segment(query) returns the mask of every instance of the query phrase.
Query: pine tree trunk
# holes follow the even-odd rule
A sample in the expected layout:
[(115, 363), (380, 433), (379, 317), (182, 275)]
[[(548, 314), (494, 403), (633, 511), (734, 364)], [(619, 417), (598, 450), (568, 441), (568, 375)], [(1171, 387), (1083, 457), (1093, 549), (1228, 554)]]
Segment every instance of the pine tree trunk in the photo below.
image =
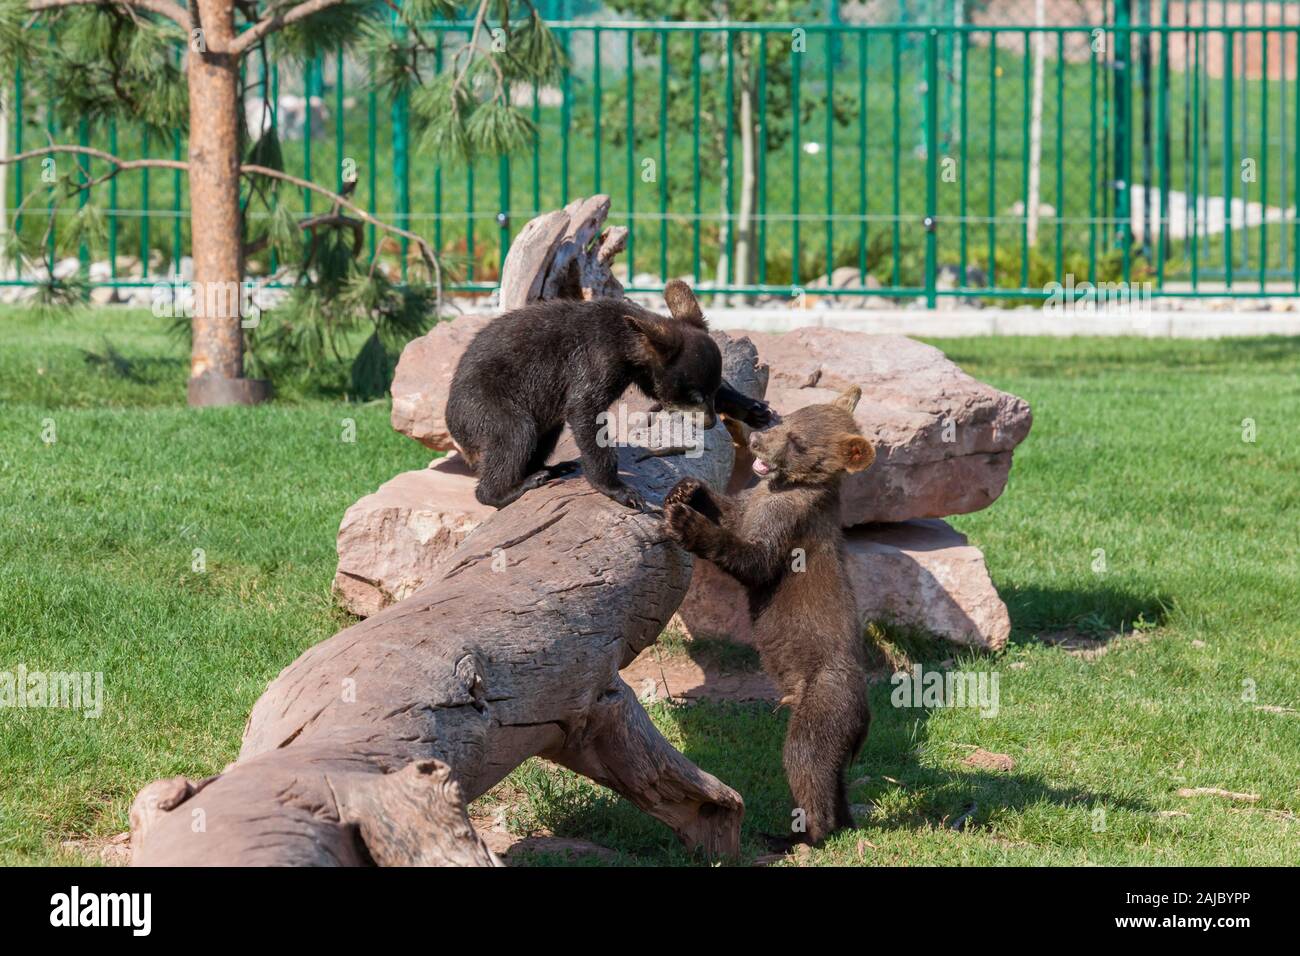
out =
[(189, 175), (195, 296), (189, 401), (192, 406), (252, 404), (267, 397), (267, 383), (244, 378), (240, 296), (243, 274), (239, 171), (240, 161), (239, 58), (226, 52), (235, 36), (233, 0), (197, 0), (202, 39), (192, 40), (187, 65), (190, 110)]

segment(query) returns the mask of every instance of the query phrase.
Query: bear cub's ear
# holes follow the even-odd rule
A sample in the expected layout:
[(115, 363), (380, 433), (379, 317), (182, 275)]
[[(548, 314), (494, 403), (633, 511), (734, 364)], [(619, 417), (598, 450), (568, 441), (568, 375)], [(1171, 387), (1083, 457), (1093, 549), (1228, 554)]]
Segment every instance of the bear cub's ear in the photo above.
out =
[(854, 411), (861, 397), (862, 391), (858, 385), (852, 386), (835, 399), (832, 404), (837, 407), (842, 408), (850, 412)]
[(858, 472), (864, 470), (871, 465), (875, 457), (874, 449), (868, 440), (862, 436), (844, 432), (839, 438), (837, 443), (842, 461), (847, 472)]
[(665, 285), (664, 292), (665, 300), (671, 314), (674, 318), (707, 331), (707, 324), (694, 293), (685, 282), (674, 278)]
[(683, 335), (674, 322), (662, 318), (628, 314), (623, 318), (631, 329), (642, 336), (649, 347), (645, 358), (650, 361), (669, 362), (683, 346)]

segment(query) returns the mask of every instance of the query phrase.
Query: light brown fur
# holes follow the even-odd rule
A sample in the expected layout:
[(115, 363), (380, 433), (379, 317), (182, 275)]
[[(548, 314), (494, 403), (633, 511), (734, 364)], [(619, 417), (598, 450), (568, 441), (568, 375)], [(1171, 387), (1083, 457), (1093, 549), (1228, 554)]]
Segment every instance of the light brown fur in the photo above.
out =
[(856, 427), (852, 414), (861, 392), (855, 386), (833, 403), (799, 409), (770, 430), (752, 435), (750, 448), (767, 471), (764, 482), (734, 498), (719, 496), (694, 478), (680, 481), (665, 499), (665, 519), (669, 535), (689, 551), (711, 561), (747, 587), (755, 640), (764, 669), (776, 682), (791, 712), (783, 759), (796, 807), (804, 812), (806, 841), (817, 843), (839, 828), (853, 826), (842, 776), (866, 738), (870, 720), (865, 654), (854, 601), (843, 563), (843, 535), (840, 525), (840, 484), (844, 473), (866, 469), (874, 459), (874, 450)]

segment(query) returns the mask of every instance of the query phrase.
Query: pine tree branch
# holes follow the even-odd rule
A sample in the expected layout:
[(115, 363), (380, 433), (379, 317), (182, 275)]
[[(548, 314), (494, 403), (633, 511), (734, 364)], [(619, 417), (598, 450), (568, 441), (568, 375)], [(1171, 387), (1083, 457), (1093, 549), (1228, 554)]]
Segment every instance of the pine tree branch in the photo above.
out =
[[(294, 175), (270, 167), (254, 164), (243, 164), (240, 169), (241, 175), (262, 176), (280, 181), (325, 197), (335, 204), (336, 211), (345, 208), (358, 219), (383, 231), (414, 243), (434, 278), (438, 308), (441, 309), (442, 291), (441, 267), (429, 243), (418, 234), (383, 221), (340, 194)], [(86, 190), (124, 172), (139, 169), (158, 168), (188, 171), (189, 163), (180, 160), (154, 159), (124, 160), (105, 151), (86, 146), (54, 144), (6, 157), (0, 155), (0, 165), (7, 165), (58, 153), (68, 153), (100, 160), (109, 164), (111, 169), (100, 176), (78, 184), (79, 190)], [(327, 224), (320, 221), (313, 221), (312, 226)]]
[(87, 189), (112, 178), (122, 172), (140, 169), (151, 169), (156, 168), (188, 171), (188, 165), (185, 161), (165, 159), (152, 159), (124, 160), (109, 153), (95, 148), (76, 145), (56, 145), (29, 150), (9, 156), (0, 156), (0, 165), (8, 165), (44, 156), (63, 153), (82, 155), (109, 163), (112, 168), (105, 174), (78, 184), (79, 189)]
[(459, 58), (461, 51), (469, 50), (469, 55), (457, 73), (454, 85), (459, 86), (463, 81), (473, 60), (486, 19), (487, 12), (490, 0), (480, 0), (480, 4), (475, 17), (472, 33), (469, 39), (455, 55), (454, 59)]
[(260, 20), (249, 29), (240, 34), (230, 45), (228, 52), (234, 56), (239, 56), (258, 43), (267, 35), (324, 10), (350, 1), (348, 0), (306, 0), (291, 7), (286, 4), (275, 6), (267, 17)]
[[(297, 223), (299, 229), (314, 235), (317, 229), (324, 227), (350, 229), (353, 235), (353, 257), (358, 256), (364, 243), (364, 223), (353, 217), (330, 213), (313, 216), (302, 220)], [(243, 245), (244, 256), (253, 255), (266, 249), (270, 245), (269, 237), (264, 236), (254, 241)]]
[(383, 221), (336, 192), (286, 172), (269, 167), (253, 164), (243, 164), (240, 172), (245, 175), (260, 175), (279, 180), (300, 188), (311, 191), (328, 199), (339, 208), (345, 209), (361, 220), (381, 230), (414, 243), (434, 278), (438, 308), (441, 309), (442, 291), (442, 281), (441, 268), (428, 242), (418, 234)]
[(118, 6), (142, 10), (163, 16), (188, 30), (189, 24), (189, 15), (181, 6), (171, 0), (28, 0), (28, 11), (39, 12), (77, 6)]

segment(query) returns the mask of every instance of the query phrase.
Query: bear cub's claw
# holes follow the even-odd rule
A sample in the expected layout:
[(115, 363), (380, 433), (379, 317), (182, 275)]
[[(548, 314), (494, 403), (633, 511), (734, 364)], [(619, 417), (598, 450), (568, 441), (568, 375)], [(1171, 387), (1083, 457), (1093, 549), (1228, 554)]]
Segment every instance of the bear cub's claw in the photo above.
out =
[(665, 510), (672, 504), (690, 505), (697, 492), (704, 487), (698, 479), (692, 478), (684, 478), (677, 482), (665, 497), (663, 503)]
[(646, 504), (641, 494), (629, 486), (623, 485), (604, 491), (609, 498), (633, 510), (644, 512), (646, 508)]

